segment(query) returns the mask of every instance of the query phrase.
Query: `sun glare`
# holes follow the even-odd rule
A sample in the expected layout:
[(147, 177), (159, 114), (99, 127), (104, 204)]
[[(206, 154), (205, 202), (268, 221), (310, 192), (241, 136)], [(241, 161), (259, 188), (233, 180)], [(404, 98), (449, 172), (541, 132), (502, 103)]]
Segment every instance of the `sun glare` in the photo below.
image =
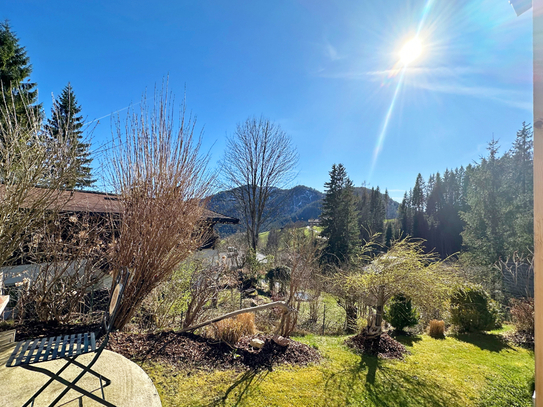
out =
[(422, 47), (420, 42), (416, 37), (406, 43), (402, 49), (400, 53), (400, 58), (401, 62), (405, 65), (409, 64), (419, 57), (420, 53), (421, 55)]

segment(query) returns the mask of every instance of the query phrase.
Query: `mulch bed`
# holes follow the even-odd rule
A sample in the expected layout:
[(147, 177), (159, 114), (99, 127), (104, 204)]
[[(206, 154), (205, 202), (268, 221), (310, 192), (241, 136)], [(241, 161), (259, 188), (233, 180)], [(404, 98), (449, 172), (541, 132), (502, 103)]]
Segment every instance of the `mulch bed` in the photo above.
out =
[[(318, 362), (322, 357), (313, 347), (288, 339), (288, 346), (282, 347), (271, 340), (272, 335), (259, 334), (241, 338), (235, 346), (231, 346), (223, 342), (219, 342), (190, 333), (181, 334), (171, 331), (164, 332), (141, 334), (117, 332), (111, 334), (107, 349), (118, 353), (134, 361), (162, 361), (184, 369), (203, 369), (210, 370), (217, 369), (248, 368), (255, 369), (266, 368), (270, 369), (275, 365), (281, 364), (302, 365)], [(16, 329), (16, 340), (21, 341), (35, 338), (101, 331), (102, 324), (76, 325), (62, 325), (51, 323), (31, 323), (33, 324), (15, 325), (8, 329)], [(266, 342), (262, 349), (255, 349), (249, 344), (254, 337)]]
[(361, 353), (386, 359), (402, 359), (404, 355), (409, 353), (404, 345), (390, 337), (387, 333), (383, 333), (378, 337), (368, 337), (366, 332), (362, 331), (361, 333), (346, 340), (345, 344)]
[(513, 332), (505, 334), (505, 339), (513, 343), (514, 345), (522, 347), (533, 350), (534, 348), (534, 335), (530, 333), (523, 331), (518, 332)]
[[(107, 349), (117, 352), (132, 360), (139, 361), (151, 360), (164, 362), (183, 369), (203, 369), (207, 370), (220, 369), (245, 368), (258, 369), (265, 368), (270, 369), (277, 364), (305, 365), (319, 361), (321, 357), (319, 353), (310, 346), (288, 339), (288, 346), (282, 347), (271, 340), (272, 335), (259, 334), (242, 338), (232, 347), (223, 342), (218, 342), (190, 333), (181, 334), (171, 331), (158, 332), (160, 333), (137, 334), (118, 332), (111, 335)], [(252, 338), (262, 339), (265, 343), (262, 349), (253, 349), (249, 344)]]
[(26, 324), (12, 326), (6, 325), (0, 328), (0, 331), (14, 329), (16, 330), (16, 341), (20, 341), (37, 338), (58, 336), (63, 335), (69, 335), (90, 332), (97, 332), (101, 331), (103, 324), (99, 323), (85, 325), (79, 324), (60, 324), (52, 322), (47, 323), (39, 322), (34, 322)]

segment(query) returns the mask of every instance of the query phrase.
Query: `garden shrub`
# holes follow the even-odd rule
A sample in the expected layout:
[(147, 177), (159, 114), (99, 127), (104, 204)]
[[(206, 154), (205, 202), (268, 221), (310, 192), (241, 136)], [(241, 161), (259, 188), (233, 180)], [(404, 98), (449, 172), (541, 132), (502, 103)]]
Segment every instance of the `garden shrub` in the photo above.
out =
[(214, 329), (211, 330), (213, 338), (235, 345), (242, 336), (252, 335), (256, 333), (256, 329), (254, 321), (254, 313), (243, 313), (235, 317), (222, 320), (214, 324)]
[(428, 329), (428, 333), (432, 338), (441, 339), (439, 338), (444, 338), (445, 334), (445, 324), (443, 320), (435, 320), (435, 319), (430, 321)]
[(534, 299), (511, 299), (510, 302), (511, 308), (510, 312), (511, 312), (512, 321), (516, 328), (517, 332), (524, 332), (533, 335), (534, 333)]
[(399, 332), (403, 332), (405, 328), (415, 326), (419, 320), (419, 314), (412, 306), (411, 299), (402, 294), (398, 294), (391, 299), (390, 305), (386, 308), (384, 318), (389, 323)]
[(464, 286), (457, 289), (452, 295), (450, 307), (452, 324), (461, 332), (477, 332), (490, 330), (501, 326), (499, 309), (497, 305), (480, 286), (473, 285), (471, 286)]
[(279, 266), (269, 270), (266, 275), (267, 281), (268, 279), (270, 293), (275, 292), (275, 282), (279, 283), (280, 285), (279, 293), (284, 293), (286, 290), (286, 286), (290, 280), (291, 276), (291, 269), (286, 266)]

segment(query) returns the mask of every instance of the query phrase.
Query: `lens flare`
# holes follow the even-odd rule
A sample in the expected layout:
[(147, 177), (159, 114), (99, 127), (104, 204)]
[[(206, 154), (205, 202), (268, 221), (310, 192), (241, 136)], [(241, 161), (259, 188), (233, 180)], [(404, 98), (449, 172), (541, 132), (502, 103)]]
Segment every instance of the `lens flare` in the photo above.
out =
[(400, 59), (403, 65), (408, 65), (419, 57), (422, 51), (422, 46), (418, 38), (414, 38), (406, 43), (402, 49), (400, 53)]
[(385, 118), (382, 129), (380, 133), (373, 153), (372, 162), (370, 170), (369, 179), (371, 179), (380, 153), (383, 147), (390, 119), (401, 87), (403, 82), (403, 78), (405, 70), (402, 69), (393, 97)]
[(434, 2), (434, 0), (427, 0), (423, 9), (416, 33), (414, 38), (404, 45), (400, 53), (400, 59), (391, 70), (391, 74), (389, 74), (389, 78), (399, 75), (398, 81), (390, 105), (388, 109), (379, 135), (377, 139), (373, 154), (368, 181), (372, 180), (371, 179), (377, 164), (379, 156), (383, 148), (387, 133), (388, 128), (396, 102), (399, 96), (407, 66), (409, 64), (419, 57), (422, 51), (422, 46), (418, 38), (425, 23)]

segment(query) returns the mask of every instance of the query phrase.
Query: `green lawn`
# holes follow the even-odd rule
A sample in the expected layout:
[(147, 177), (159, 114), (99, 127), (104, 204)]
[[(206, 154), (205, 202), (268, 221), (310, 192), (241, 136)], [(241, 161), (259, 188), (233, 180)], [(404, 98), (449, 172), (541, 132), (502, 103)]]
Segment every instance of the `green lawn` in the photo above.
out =
[(373, 357), (357, 355), (343, 345), (346, 336), (318, 336), (310, 335), (295, 339), (318, 348), (324, 357), (321, 364), (307, 367), (275, 367), (273, 371), (253, 372), (215, 371), (211, 372), (183, 372), (169, 366), (148, 363), (142, 366), (148, 373), (156, 385), (164, 406), (340, 406), (433, 406), (454, 407), (458, 406), (499, 407), (531, 406), (531, 384), (534, 372), (533, 352), (505, 344), (497, 334), (482, 335), (467, 335), (436, 340), (426, 336), (400, 338), (411, 353), (402, 361), (379, 360)]
[[(269, 230), (265, 232), (261, 232), (259, 235), (259, 243), (258, 241), (259, 248), (265, 248), (267, 244), (269, 234)], [(317, 233), (321, 233), (321, 232), (323, 228), (319, 226), (312, 226), (311, 228)], [(305, 226), (301, 228), (304, 229), (306, 235), (309, 236), (310, 234), (310, 230), (305, 227)]]

